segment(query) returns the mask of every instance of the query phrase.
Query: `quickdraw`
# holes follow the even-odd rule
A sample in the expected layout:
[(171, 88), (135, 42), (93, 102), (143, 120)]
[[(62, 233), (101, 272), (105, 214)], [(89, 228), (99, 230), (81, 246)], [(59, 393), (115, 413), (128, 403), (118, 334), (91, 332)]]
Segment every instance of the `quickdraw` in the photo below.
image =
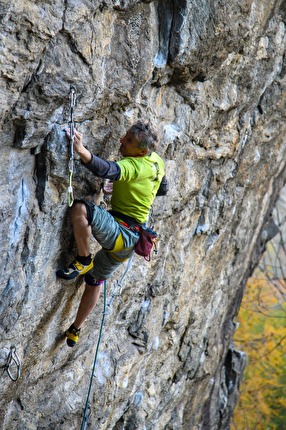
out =
[(67, 195), (68, 203), (69, 208), (73, 205), (74, 199), (72, 183), (73, 172), (74, 166), (74, 127), (73, 110), (75, 106), (76, 96), (76, 92), (75, 87), (71, 86), (70, 87), (70, 120), (69, 124), (70, 128), (70, 142), (69, 159), (68, 168), (69, 172), (69, 176), (68, 197)]
[[(16, 347), (14, 345), (10, 347), (10, 351), (6, 360), (6, 362), (4, 366), (3, 367), (4, 371), (7, 371), (8, 375), (12, 381), (16, 382), (20, 377), (21, 373), (21, 363), (16, 351)], [(16, 376), (12, 374), (11, 368), (13, 364), (16, 366), (16, 372), (17, 370)]]

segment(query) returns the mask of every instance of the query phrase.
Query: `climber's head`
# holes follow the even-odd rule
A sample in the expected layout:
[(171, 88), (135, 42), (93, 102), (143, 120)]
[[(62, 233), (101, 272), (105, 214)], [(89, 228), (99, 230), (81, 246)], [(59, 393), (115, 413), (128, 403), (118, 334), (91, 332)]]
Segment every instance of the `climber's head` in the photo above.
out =
[(156, 149), (157, 141), (157, 135), (152, 129), (149, 123), (139, 120), (130, 127), (125, 136), (120, 139), (121, 144), (120, 151), (123, 156), (130, 156), (137, 157), (144, 156)]

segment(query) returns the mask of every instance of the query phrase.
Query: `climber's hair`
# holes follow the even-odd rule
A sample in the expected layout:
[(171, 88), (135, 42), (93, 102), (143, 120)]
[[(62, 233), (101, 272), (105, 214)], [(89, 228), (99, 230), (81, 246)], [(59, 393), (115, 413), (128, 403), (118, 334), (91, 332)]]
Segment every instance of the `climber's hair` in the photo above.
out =
[(131, 126), (129, 130), (137, 140), (138, 142), (138, 148), (143, 148), (148, 150), (148, 152), (152, 152), (152, 151), (156, 150), (157, 145), (158, 143), (158, 139), (156, 131), (153, 129), (149, 122), (141, 120), (139, 120)]

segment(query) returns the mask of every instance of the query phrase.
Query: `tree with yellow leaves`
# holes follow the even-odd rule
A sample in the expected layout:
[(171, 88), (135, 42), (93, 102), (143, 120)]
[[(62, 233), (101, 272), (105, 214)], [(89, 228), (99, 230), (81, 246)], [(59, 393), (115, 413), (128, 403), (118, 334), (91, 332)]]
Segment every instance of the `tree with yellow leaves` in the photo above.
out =
[(254, 274), (247, 282), (245, 293), (237, 320), (239, 324), (235, 337), (236, 347), (246, 352), (248, 356), (248, 363), (240, 389), (240, 396), (234, 414), (231, 426), (231, 430), (286, 430), (286, 282), (286, 250), (284, 244), (283, 231), (280, 230), (278, 240), (269, 243), (267, 251)]

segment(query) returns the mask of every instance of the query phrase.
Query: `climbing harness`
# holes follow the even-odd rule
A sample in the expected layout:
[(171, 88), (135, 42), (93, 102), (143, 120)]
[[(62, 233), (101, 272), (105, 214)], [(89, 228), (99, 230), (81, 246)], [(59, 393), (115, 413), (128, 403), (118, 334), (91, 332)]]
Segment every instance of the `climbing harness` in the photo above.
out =
[[(21, 371), (21, 365), (20, 360), (18, 356), (16, 350), (16, 348), (13, 344), (10, 348), (10, 351), (6, 360), (6, 362), (3, 367), (4, 371), (7, 371), (8, 375), (12, 381), (16, 382), (20, 377)], [(12, 374), (11, 368), (13, 364), (15, 365), (17, 370), (17, 374), (15, 375)]]
[(126, 276), (132, 265), (133, 259), (133, 254), (129, 260), (126, 268), (122, 276), (111, 293), (111, 297), (107, 304), (107, 294), (106, 281), (104, 281), (104, 301), (102, 317), (101, 322), (97, 344), (96, 349), (92, 371), (90, 381), (89, 388), (86, 400), (84, 412), (80, 430), (86, 430), (88, 421), (91, 414), (91, 410), (89, 402), (94, 375), (97, 362), (98, 355), (100, 344), (102, 337), (105, 316), (111, 314), (111, 307), (113, 302), (116, 297), (120, 296), (123, 287), (123, 283)]
[(70, 136), (69, 141), (70, 139), (69, 161), (68, 165), (69, 175), (68, 198), (67, 196), (68, 202), (68, 206), (70, 207), (73, 205), (74, 199), (72, 183), (73, 172), (74, 166), (74, 147), (73, 149), (74, 141), (74, 127), (73, 110), (75, 106), (76, 96), (76, 92), (75, 87), (71, 86), (70, 87), (70, 123), (69, 121), (70, 129)]

